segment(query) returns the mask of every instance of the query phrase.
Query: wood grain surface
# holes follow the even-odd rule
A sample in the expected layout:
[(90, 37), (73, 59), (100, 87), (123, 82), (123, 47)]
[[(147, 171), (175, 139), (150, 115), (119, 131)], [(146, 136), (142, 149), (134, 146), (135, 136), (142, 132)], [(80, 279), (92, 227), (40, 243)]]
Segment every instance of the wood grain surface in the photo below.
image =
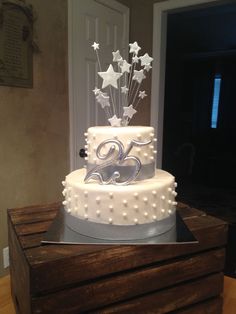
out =
[(92, 313), (196, 313), (205, 309), (208, 305), (208, 313), (213, 314), (221, 313), (221, 295), (223, 288), (223, 274), (225, 251), (224, 247), (227, 240), (227, 224), (219, 219), (207, 215), (203, 212), (183, 204), (178, 204), (178, 210), (184, 221), (197, 239), (199, 243), (148, 245), (41, 245), (43, 234), (48, 230), (60, 207), (59, 203), (48, 205), (8, 210), (9, 236), (13, 299), (20, 314), (37, 313)]

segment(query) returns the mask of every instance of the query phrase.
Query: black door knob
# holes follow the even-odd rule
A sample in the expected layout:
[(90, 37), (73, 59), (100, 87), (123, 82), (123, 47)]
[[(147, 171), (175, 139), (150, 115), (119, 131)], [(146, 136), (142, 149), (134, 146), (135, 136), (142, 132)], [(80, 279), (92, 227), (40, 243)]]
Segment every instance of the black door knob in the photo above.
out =
[(88, 157), (87, 156), (87, 155), (84, 148), (81, 148), (79, 152), (79, 156), (82, 158)]

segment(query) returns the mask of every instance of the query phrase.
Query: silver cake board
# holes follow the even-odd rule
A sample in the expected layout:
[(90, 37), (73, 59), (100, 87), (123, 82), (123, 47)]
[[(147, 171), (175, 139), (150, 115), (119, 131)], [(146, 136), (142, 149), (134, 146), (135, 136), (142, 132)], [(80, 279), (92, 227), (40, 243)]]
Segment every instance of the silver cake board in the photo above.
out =
[(113, 240), (105, 240), (87, 236), (81, 234), (71, 229), (66, 225), (65, 220), (65, 213), (64, 208), (61, 208), (58, 214), (52, 223), (48, 230), (44, 235), (41, 243), (46, 244), (109, 244), (119, 244), (117, 245), (125, 244), (129, 245), (146, 244), (182, 244), (192, 242), (196, 243), (198, 242), (186, 225), (177, 211), (176, 215), (176, 224), (168, 231), (164, 233), (157, 236), (139, 240), (121, 240), (117, 241)]

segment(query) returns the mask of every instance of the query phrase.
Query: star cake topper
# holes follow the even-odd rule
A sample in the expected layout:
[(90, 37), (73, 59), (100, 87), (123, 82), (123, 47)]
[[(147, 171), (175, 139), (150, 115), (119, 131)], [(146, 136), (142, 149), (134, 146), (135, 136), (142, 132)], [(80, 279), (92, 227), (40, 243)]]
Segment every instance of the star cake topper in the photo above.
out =
[(127, 126), (133, 117), (137, 112), (137, 107), (147, 95), (145, 90), (140, 90), (143, 81), (147, 76), (152, 67), (151, 64), (153, 59), (147, 52), (139, 57), (139, 52), (141, 48), (135, 40), (134, 42), (129, 44), (129, 50), (131, 63), (124, 59), (123, 58), (119, 50), (113, 51), (112, 54), (112, 62), (114, 63), (109, 64), (107, 70), (103, 71), (101, 67), (101, 63), (98, 51), (100, 51), (99, 43), (95, 42), (91, 45), (96, 54), (99, 68), (98, 75), (102, 82), (101, 87), (96, 87), (93, 91), (97, 103), (99, 103), (106, 114), (109, 124), (114, 127), (120, 127)]

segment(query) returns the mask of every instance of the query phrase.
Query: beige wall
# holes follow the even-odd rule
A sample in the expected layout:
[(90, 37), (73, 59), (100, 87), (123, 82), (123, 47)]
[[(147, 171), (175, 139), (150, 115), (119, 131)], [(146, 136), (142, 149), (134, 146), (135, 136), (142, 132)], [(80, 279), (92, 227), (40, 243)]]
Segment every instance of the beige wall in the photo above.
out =
[[(142, 48), (140, 51), (140, 55), (147, 52), (152, 57), (152, 47), (153, 25), (153, 4), (157, 2), (167, 1), (169, 0), (118, 0), (122, 3), (130, 8), (130, 42), (137, 41)], [(132, 122), (133, 124), (150, 125), (150, 116), (151, 94), (151, 73), (150, 71), (146, 79), (144, 80), (142, 85), (141, 90), (145, 89), (148, 95), (139, 106), (138, 112)]]
[[(34, 89), (29, 89), (4, 87), (0, 86), (0, 223), (0, 276), (4, 273), (2, 266), (2, 248), (7, 245), (6, 208), (10, 208), (50, 202), (61, 199), (61, 181), (69, 169), (69, 140), (68, 105), (67, 74), (67, 0), (29, 0), (32, 4), (37, 15), (37, 20), (35, 24), (35, 28), (41, 53), (34, 55)], [(142, 48), (143, 53), (147, 52), (152, 56), (152, 29), (153, 7), (154, 0), (118, 0), (130, 8), (130, 42), (137, 41)], [(144, 81), (143, 87), (149, 95), (140, 106), (136, 119), (134, 119), (133, 124), (148, 125), (150, 120), (150, 102), (151, 76)]]
[(11, 208), (56, 201), (61, 199), (61, 181), (69, 170), (69, 141), (67, 67), (67, 0), (62, 0), (32, 0), (27, 2), (32, 4), (37, 17), (35, 28), (41, 53), (34, 55), (33, 71), (34, 75), (34, 87), (30, 89), (0, 86), (0, 276), (4, 273), (2, 265), (2, 248), (7, 245), (6, 209)]

